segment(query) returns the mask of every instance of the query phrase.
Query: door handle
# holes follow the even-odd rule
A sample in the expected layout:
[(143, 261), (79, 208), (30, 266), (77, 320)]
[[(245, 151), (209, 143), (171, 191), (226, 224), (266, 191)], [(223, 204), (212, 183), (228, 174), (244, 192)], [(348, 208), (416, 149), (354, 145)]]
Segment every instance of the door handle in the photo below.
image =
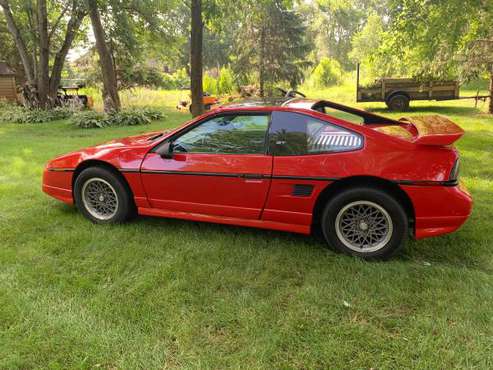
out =
[(246, 179), (262, 179), (263, 177), (263, 175), (259, 174), (241, 174), (240, 177)]

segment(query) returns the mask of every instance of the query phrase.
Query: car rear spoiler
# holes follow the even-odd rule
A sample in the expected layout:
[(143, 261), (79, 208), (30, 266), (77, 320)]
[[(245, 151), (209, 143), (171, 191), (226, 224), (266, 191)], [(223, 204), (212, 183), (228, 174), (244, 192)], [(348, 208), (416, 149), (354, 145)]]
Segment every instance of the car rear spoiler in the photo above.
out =
[(399, 121), (413, 126), (416, 131), (415, 137), (413, 141), (416, 144), (424, 145), (443, 146), (451, 145), (464, 135), (464, 130), (445, 116), (437, 115), (429, 115), (427, 116), (403, 117)]

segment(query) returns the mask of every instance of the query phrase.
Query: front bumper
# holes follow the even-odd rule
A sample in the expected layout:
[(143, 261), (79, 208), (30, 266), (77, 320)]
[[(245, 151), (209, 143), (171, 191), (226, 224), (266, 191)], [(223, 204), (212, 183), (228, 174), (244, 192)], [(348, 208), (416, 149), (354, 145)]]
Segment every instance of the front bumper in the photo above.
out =
[(472, 197), (464, 186), (461, 184), (456, 186), (402, 186), (403, 190), (407, 193), (413, 203), (415, 215), (414, 235), (416, 239), (437, 236), (454, 232), (462, 226), (471, 214), (473, 202)]
[(45, 168), (43, 175), (42, 190), (47, 194), (72, 206), (74, 203), (72, 191), (72, 181), (73, 171), (65, 170), (59, 169), (61, 170)]

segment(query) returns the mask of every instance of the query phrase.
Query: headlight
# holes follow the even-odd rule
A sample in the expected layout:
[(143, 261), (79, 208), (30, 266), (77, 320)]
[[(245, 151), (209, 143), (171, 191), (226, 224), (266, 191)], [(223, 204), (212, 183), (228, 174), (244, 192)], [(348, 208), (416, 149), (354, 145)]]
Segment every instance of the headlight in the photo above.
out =
[(455, 162), (453, 167), (450, 173), (449, 180), (450, 181), (457, 181), (459, 176), (460, 165), (460, 161), (458, 158)]

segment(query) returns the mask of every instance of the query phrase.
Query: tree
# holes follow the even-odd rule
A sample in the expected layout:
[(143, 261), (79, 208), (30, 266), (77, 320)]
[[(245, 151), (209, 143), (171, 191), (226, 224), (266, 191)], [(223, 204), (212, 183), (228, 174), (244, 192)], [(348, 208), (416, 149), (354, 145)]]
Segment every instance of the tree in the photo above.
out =
[(399, 63), (387, 55), (383, 55), (379, 52), (384, 39), (385, 31), (383, 21), (381, 17), (376, 13), (371, 13), (368, 18), (366, 23), (362, 29), (353, 36), (351, 43), (352, 49), (348, 56), (353, 62), (361, 64), (365, 82), (369, 82), (379, 77), (395, 76), (400, 73), (395, 67)]
[(489, 89), (490, 93), (489, 104), (489, 113), (493, 113), (493, 37), (489, 38), (479, 39), (470, 42), (467, 46), (467, 48), (463, 55), (462, 74), (468, 76), (479, 77), (485, 70), (489, 77)]
[(38, 96), (40, 107), (47, 107), (49, 90), (49, 51), (48, 28), (48, 16), (46, 0), (37, 0), (37, 13), (38, 27), (39, 49), (38, 81)]
[(382, 19), (388, 17), (387, 0), (361, 0), (357, 1), (345, 0), (314, 0), (300, 8), (307, 20), (308, 26), (308, 36), (313, 39), (315, 44), (314, 53), (312, 56), (313, 61), (317, 63), (323, 58), (329, 57), (338, 61), (346, 70), (354, 67), (354, 59), (349, 57), (349, 53), (353, 48), (352, 42), (356, 34), (361, 31), (367, 22), (369, 15), (375, 14)]
[(116, 71), (113, 58), (106, 42), (106, 38), (102, 23), (97, 1), (95, 0), (86, 0), (87, 9), (88, 9), (95, 39), (96, 39), (96, 46), (99, 56), (99, 61), (102, 73), (103, 87), (103, 93), (104, 109), (106, 112), (117, 111), (121, 110), (121, 104), (118, 92), (118, 87), (117, 82)]
[(0, 0), (0, 6), (2, 7), (7, 26), (10, 33), (14, 41), (24, 69), (27, 80), (29, 84), (34, 85), (35, 83), (34, 78), (33, 61), (29, 56), (26, 44), (11, 10), (9, 2), (6, 0)]
[(203, 27), (204, 27), (202, 17), (202, 0), (191, 0), (191, 36), (190, 59), (191, 92), (192, 103), (191, 104), (191, 112), (194, 117), (202, 114), (204, 109), (203, 104), (203, 63), (202, 59)]
[[(416, 0), (391, 0), (389, 4), (391, 21), (381, 51), (398, 59), (406, 66), (409, 73), (422, 79), (460, 77), (464, 81), (482, 74), (486, 74), (492, 79), (491, 71), (493, 59), (492, 49), (489, 45), (493, 39), (493, 2), (486, 0), (465, 1), (461, 0), (434, 1)], [(490, 96), (493, 96), (493, 83), (491, 83)], [(493, 106), (490, 102), (490, 113), (493, 113)]]
[(233, 67), (236, 73), (246, 79), (254, 73), (258, 78), (261, 97), (265, 94), (267, 90), (271, 90), (274, 84), (281, 81), (287, 81), (293, 89), (299, 84), (303, 77), (303, 72), (308, 65), (306, 58), (311, 46), (306, 40), (306, 29), (300, 16), (289, 3), (278, 0), (269, 1), (263, 0), (261, 1), (246, 1), (237, 5), (239, 13), (243, 14), (243, 19), (239, 23), (236, 38), (236, 56), (233, 62)]
[(23, 71), (23, 67), (22, 62), (19, 55), (12, 37), (7, 27), (6, 20), (0, 16), (0, 50), (2, 50), (2, 57), (7, 64), (11, 66), (16, 72), (17, 77), (19, 81), (23, 81), (25, 78)]
[(46, 0), (39, 0), (35, 9), (31, 0), (22, 1), (18, 0), (0, 0), (0, 4), (10, 34), (14, 42), (22, 64), (28, 85), (36, 92), (32, 97), (31, 105), (43, 108), (49, 108), (54, 106), (66, 57), (78, 33), (85, 15), (85, 11), (78, 0), (50, 1), (50, 12), (48, 12), (48, 4)]
[(133, 75), (138, 65), (141, 71), (146, 64), (153, 59), (158, 60), (166, 59), (177, 53), (176, 40), (178, 32), (182, 23), (182, 13), (179, 0), (170, 1), (152, 0), (141, 1), (129, 0), (86, 0), (86, 7), (91, 10), (90, 16), (99, 57), (99, 79), (103, 81), (103, 99), (105, 103), (105, 111), (120, 110), (119, 89), (129, 88), (128, 77)]

